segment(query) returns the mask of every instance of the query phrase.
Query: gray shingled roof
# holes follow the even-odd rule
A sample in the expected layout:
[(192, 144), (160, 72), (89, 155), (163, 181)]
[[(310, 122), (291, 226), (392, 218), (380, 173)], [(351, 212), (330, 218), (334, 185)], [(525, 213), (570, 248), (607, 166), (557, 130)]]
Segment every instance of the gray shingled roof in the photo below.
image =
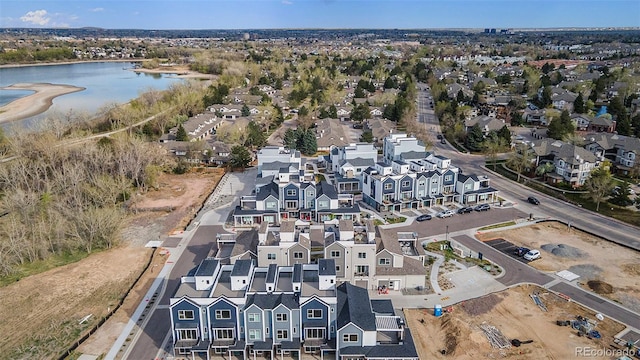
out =
[(327, 196), (332, 199), (337, 199), (338, 195), (336, 190), (335, 187), (325, 181), (322, 181), (318, 184), (317, 189), (317, 194), (316, 198), (318, 198), (323, 194)]
[(335, 259), (320, 259), (318, 260), (319, 270), (319, 275), (325, 275), (327, 276), (336, 275), (335, 263)]
[(218, 260), (213, 258), (206, 258), (201, 262), (195, 273), (195, 276), (212, 276), (214, 273), (218, 265)]
[(234, 265), (232, 272), (231, 271), (231, 276), (248, 276), (253, 262), (253, 260), (237, 260)]
[(337, 328), (340, 329), (346, 325), (352, 323), (365, 331), (376, 331), (375, 317), (371, 310), (371, 305), (367, 289), (361, 288), (347, 283), (343, 283), (337, 287)]

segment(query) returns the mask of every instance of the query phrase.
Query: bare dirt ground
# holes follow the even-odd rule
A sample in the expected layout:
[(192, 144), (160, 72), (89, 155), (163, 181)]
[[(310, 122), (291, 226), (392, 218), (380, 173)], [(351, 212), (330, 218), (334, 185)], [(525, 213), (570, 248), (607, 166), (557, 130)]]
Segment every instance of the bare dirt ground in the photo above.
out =
[[(217, 184), (224, 173), (222, 169), (213, 169), (209, 171), (178, 175), (161, 175), (158, 189), (139, 196), (135, 203), (138, 213), (131, 215), (122, 233), (122, 244), (116, 248), (93, 254), (83, 260), (36, 275), (25, 278), (14, 284), (0, 288), (0, 335), (0, 359), (7, 355), (12, 359), (44, 359), (57, 357), (76, 339), (116, 305), (120, 298), (146, 265), (152, 250), (143, 247), (149, 240), (157, 240), (186, 225)], [(144, 274), (124, 302), (122, 306), (78, 351), (98, 355), (106, 353), (149, 288), (165, 261), (165, 257), (156, 252), (149, 270)], [(80, 325), (80, 320), (89, 314), (93, 315)]]
[[(623, 325), (606, 318), (597, 324), (596, 328), (602, 335), (602, 339), (590, 339), (578, 336), (577, 331), (568, 326), (556, 326), (556, 320), (573, 320), (578, 315), (597, 321), (594, 313), (572, 302), (568, 302), (540, 288), (528, 285), (524, 285), (495, 294), (472, 300), (453, 306), (453, 311), (438, 318), (434, 317), (432, 309), (404, 309), (405, 315), (417, 348), (420, 359), (455, 359), (502, 358), (527, 359), (567, 359), (576, 358), (576, 347), (606, 348), (611, 344), (612, 336), (624, 329)], [(533, 343), (502, 349), (493, 348), (479, 326), (484, 323), (494, 326), (508, 339), (533, 340)], [(540, 296), (549, 312), (544, 312), (535, 304), (529, 296), (534, 291), (542, 292)]]
[(563, 270), (568, 270), (581, 276), (577, 281), (583, 288), (596, 292), (633, 310), (640, 311), (640, 257), (638, 252), (585, 233), (557, 222), (545, 222), (510, 230), (487, 232), (477, 235), (479, 239), (484, 241), (497, 238), (502, 238), (520, 246), (541, 250), (542, 259), (531, 261), (530, 265), (542, 271), (555, 272)]

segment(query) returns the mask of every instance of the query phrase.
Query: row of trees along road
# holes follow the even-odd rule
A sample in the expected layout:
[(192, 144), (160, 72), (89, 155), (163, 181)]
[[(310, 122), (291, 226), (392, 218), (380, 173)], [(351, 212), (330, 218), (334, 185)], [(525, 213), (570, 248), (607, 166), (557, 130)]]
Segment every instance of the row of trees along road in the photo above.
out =
[(157, 177), (169, 160), (157, 146), (125, 133), (95, 142), (88, 142), (75, 146), (66, 146), (51, 132), (43, 132), (36, 134), (16, 134), (4, 139), (4, 145), (16, 159), (0, 163), (0, 214), (6, 214), (0, 218), (0, 276), (11, 275), (24, 263), (47, 259), (51, 256), (80, 252), (90, 253), (96, 249), (110, 248), (118, 242), (120, 229), (125, 216), (124, 207), (134, 191), (139, 192), (154, 186)]

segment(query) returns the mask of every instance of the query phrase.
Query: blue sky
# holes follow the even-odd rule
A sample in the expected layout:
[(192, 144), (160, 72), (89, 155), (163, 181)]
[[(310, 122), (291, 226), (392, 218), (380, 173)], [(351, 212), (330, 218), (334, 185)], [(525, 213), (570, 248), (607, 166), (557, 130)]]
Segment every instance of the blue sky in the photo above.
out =
[(632, 0), (419, 0), (171, 0), (51, 0), (39, 1), (17, 0), (1, 0), (0, 5), (0, 27), (98, 27), (116, 29), (128, 28), (143, 29), (249, 29), (272, 28), (485, 28), (576, 27), (640, 27), (640, 0)]

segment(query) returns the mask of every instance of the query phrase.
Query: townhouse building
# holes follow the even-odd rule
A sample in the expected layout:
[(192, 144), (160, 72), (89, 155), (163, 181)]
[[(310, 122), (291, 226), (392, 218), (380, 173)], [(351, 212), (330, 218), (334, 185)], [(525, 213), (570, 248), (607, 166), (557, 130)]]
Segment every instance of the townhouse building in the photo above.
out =
[[(272, 146), (265, 146), (257, 152), (258, 170), (258, 176), (265, 177), (277, 174), (277, 171), (284, 167), (294, 166), (297, 169), (301, 169), (302, 161), (300, 152), (296, 150), (291, 150), (284, 147)], [(265, 170), (269, 170), (270, 172), (263, 174), (263, 167), (265, 164), (269, 164)]]
[(555, 183), (563, 181), (575, 187), (583, 186), (589, 176), (590, 172), (600, 164), (600, 160), (592, 153), (581, 147), (551, 139), (545, 139), (531, 143), (531, 149), (536, 156), (535, 165), (537, 166), (545, 162), (552, 162), (554, 166), (553, 173), (546, 175), (550, 182)]
[(327, 168), (334, 173), (336, 181), (336, 185), (338, 193), (354, 193), (362, 191), (361, 184), (362, 176), (362, 172), (369, 167), (374, 165), (377, 160), (378, 153), (373, 144), (367, 143), (354, 143), (349, 145), (340, 147), (338, 146), (332, 146), (329, 153)]
[[(235, 226), (254, 226), (262, 223), (279, 224), (282, 220), (295, 219), (319, 222), (335, 219), (360, 219), (360, 209), (352, 194), (338, 194), (334, 186), (325, 181), (315, 182), (315, 180), (302, 178), (295, 165), (291, 164), (288, 168), (280, 168), (276, 175), (270, 175), (261, 182), (256, 184), (255, 194), (241, 197), (239, 206), (235, 208), (233, 215)], [(271, 163), (263, 165), (259, 172), (266, 174)]]
[(188, 274), (182, 277), (180, 284), (171, 299), (169, 306), (174, 355), (180, 358), (193, 358), (220, 359), (233, 357), (245, 359), (252, 358), (299, 358), (302, 352), (320, 354), (321, 358), (332, 352), (340, 358), (374, 359), (385, 353), (387, 359), (418, 359), (410, 332), (401, 317), (396, 316), (390, 300), (370, 300), (366, 290), (347, 283), (336, 285), (334, 260), (319, 260), (317, 264), (296, 264), (292, 266), (271, 265), (259, 268), (253, 260), (239, 260), (232, 264), (223, 265), (216, 258), (206, 258)]
[(594, 154), (598, 158), (603, 160), (606, 159), (611, 162), (616, 172), (627, 175), (631, 169), (637, 166), (640, 153), (640, 139), (616, 134), (604, 133), (592, 133), (585, 136), (585, 149)]
[(392, 133), (383, 139), (383, 154), (385, 162), (390, 162), (401, 159), (401, 154), (412, 151), (421, 152), (425, 152), (425, 146), (421, 141), (404, 133)]

